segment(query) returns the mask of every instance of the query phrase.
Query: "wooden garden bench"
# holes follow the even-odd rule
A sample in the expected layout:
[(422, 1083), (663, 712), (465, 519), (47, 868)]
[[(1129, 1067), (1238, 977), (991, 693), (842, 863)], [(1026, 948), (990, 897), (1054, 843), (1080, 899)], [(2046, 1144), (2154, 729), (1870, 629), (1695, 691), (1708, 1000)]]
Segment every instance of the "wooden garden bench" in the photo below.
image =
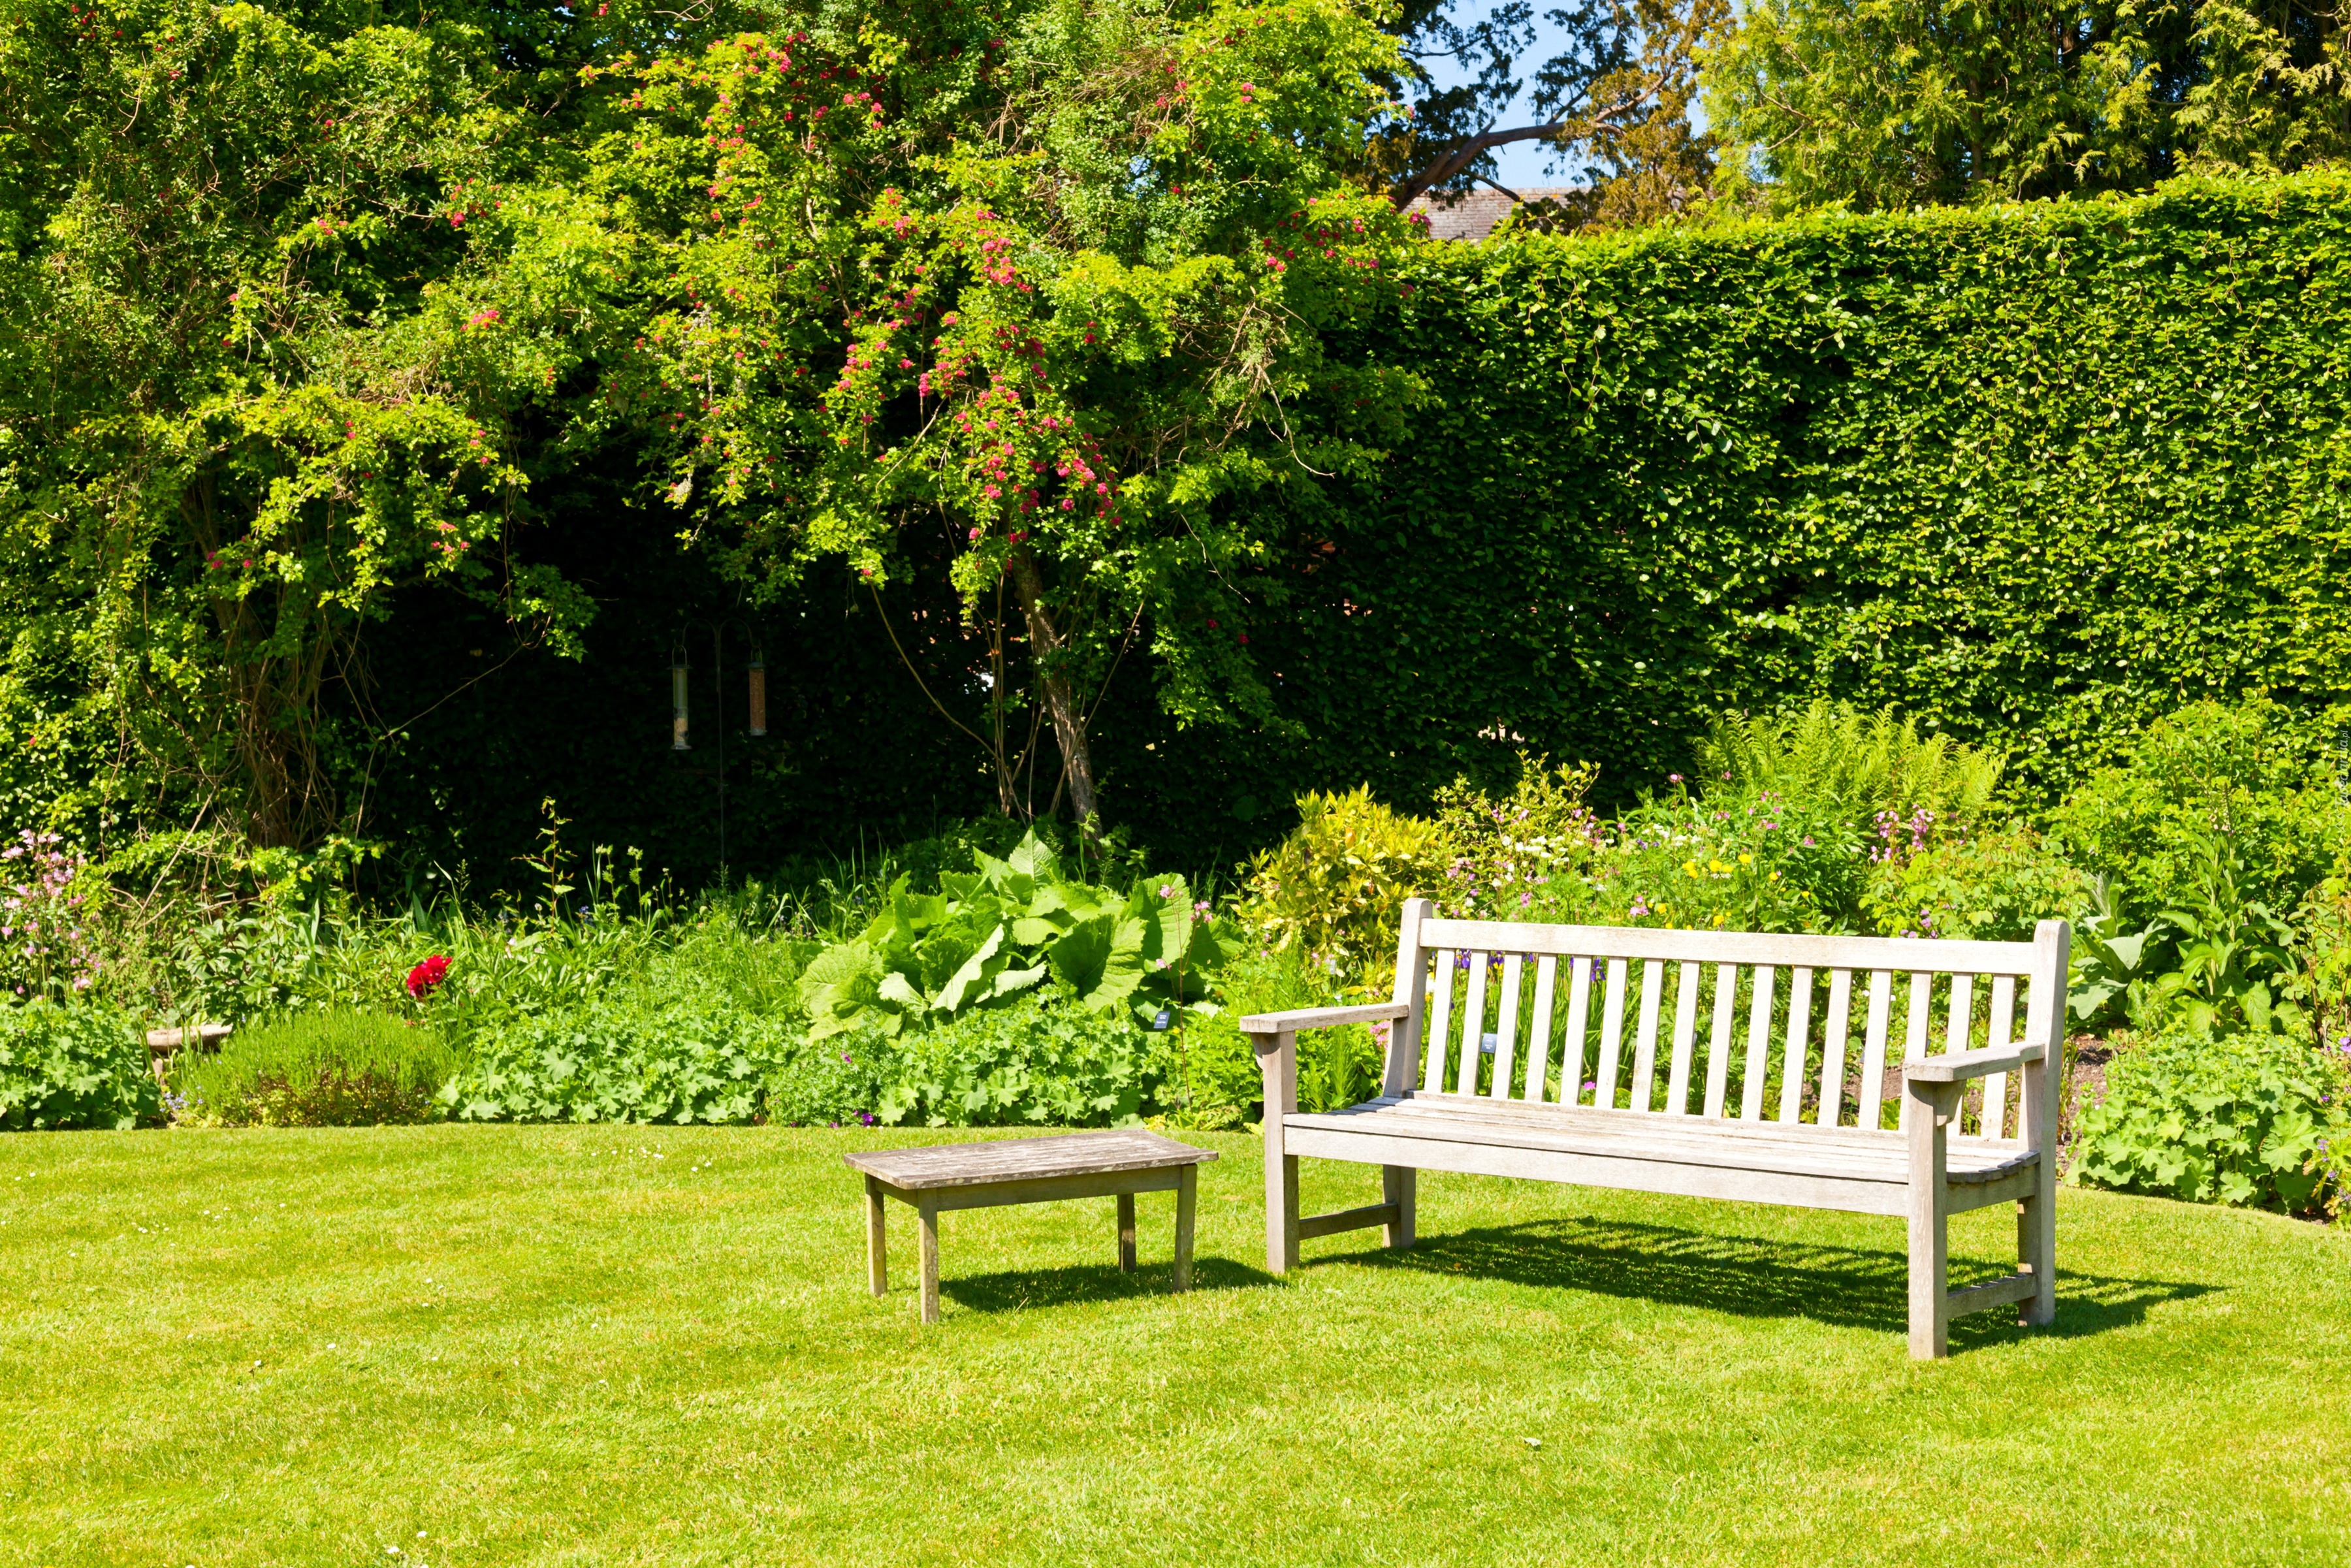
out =
[[(1279, 1275), (1297, 1265), (1301, 1239), (1380, 1224), (1389, 1247), (1413, 1245), (1416, 1173), (1422, 1168), (1897, 1216), (1907, 1218), (1909, 1350), (1915, 1358), (1944, 1356), (1950, 1317), (2016, 1302), (2027, 1325), (2053, 1320), (2055, 1079), (2047, 1070), (2059, 1047), (2071, 931), (2064, 921), (2043, 921), (2029, 944), (1552, 925), (1437, 918), (1427, 899), (1404, 905), (1393, 1001), (1244, 1017), (1264, 1078), (1269, 1269)], [(1327, 1114), (1297, 1111), (1295, 1036), (1300, 1030), (1384, 1020), (1391, 1026), (1380, 1097)], [(1947, 1217), (2003, 1201), (2018, 1206), (2018, 1270), (1956, 1291), (1947, 1288)], [(1297, 1169), (1301, 1155), (1381, 1165), (1382, 1203), (1301, 1219)], [(1897, 992), (1905, 992), (1899, 1057), (1887, 1061)], [(1848, 1073), (1855, 1013), (1863, 1025), (1855, 1073)]]

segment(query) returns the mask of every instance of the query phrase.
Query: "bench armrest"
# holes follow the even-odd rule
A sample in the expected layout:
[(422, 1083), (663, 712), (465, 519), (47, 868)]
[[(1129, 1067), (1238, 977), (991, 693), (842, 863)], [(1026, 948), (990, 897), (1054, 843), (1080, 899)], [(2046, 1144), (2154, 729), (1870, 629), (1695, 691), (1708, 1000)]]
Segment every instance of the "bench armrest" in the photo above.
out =
[(1350, 1007), (1306, 1009), (1246, 1016), (1239, 1019), (1238, 1028), (1241, 1033), (1252, 1035), (1281, 1033), (1301, 1030), (1400, 1019), (1410, 1012), (1410, 1005), (1401, 1000)]
[(1907, 1059), (1901, 1068), (1906, 1081), (1926, 1082), (1956, 1082), (2006, 1072), (2044, 1059), (2047, 1049), (2041, 1043), (2020, 1043), (2004, 1047), (1978, 1049), (1928, 1057)]

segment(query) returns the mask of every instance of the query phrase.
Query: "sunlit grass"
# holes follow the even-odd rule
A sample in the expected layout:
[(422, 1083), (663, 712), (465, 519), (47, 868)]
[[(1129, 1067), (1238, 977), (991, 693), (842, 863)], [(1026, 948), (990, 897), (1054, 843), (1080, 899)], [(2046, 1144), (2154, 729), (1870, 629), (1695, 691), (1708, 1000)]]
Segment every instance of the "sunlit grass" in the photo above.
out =
[[(1143, 1272), (1118, 1273), (1110, 1201), (947, 1216), (944, 1323), (914, 1322), (912, 1214), (893, 1207), (893, 1295), (865, 1294), (858, 1183), (838, 1154), (910, 1137), (793, 1130), (433, 1126), (365, 1131), (25, 1135), (0, 1142), (0, 1564), (351, 1563), (820, 1563), (2342, 1562), (2351, 1542), (2351, 1235), (2262, 1215), (2067, 1191), (2056, 1333), (1965, 1319), (1947, 1364), (1906, 1360), (1899, 1226), (1885, 1220), (1451, 1177), (1424, 1178), (1421, 1249), (1397, 1258), (1362, 1234), (1313, 1242), (1290, 1284), (1265, 1279), (1255, 1141), (1206, 1136), (1224, 1156), (1203, 1170), (1197, 1291), (1166, 1294), (1172, 1199), (1141, 1199)], [(1986, 1212), (1955, 1223), (1960, 1277), (1999, 1270), (2013, 1232)], [(1373, 1172), (1308, 1163), (1311, 1207), (1369, 1201)]]

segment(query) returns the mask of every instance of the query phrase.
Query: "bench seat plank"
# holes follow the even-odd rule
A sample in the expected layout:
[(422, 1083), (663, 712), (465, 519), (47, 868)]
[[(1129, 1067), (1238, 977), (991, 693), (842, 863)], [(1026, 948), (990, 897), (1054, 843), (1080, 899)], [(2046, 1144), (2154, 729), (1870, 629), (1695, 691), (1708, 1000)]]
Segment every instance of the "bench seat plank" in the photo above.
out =
[(1887, 1216), (1904, 1213), (1908, 1189), (1905, 1184), (1836, 1176), (1733, 1168), (1645, 1157), (1642, 1154), (1399, 1135), (1397, 1128), (1361, 1133), (1293, 1126), (1288, 1129), (1289, 1147), (1304, 1156), (1405, 1165), (1420, 1169), (1537, 1180), (1579, 1186), (1778, 1204)]
[[(1855, 1130), (1769, 1122), (1730, 1129), (1686, 1119), (1636, 1118), (1587, 1108), (1490, 1102), (1465, 1097), (1416, 1096), (1380, 1100), (1332, 1113), (1290, 1114), (1285, 1129), (1488, 1144), (1495, 1146), (1561, 1149), (1738, 1170), (1827, 1173), (1854, 1179), (1903, 1185), (1907, 1179), (1907, 1149), (1898, 1134), (1853, 1137)], [(2032, 1162), (2028, 1154), (1982, 1139), (1951, 1139), (1949, 1180), (1956, 1186), (1990, 1181)]]

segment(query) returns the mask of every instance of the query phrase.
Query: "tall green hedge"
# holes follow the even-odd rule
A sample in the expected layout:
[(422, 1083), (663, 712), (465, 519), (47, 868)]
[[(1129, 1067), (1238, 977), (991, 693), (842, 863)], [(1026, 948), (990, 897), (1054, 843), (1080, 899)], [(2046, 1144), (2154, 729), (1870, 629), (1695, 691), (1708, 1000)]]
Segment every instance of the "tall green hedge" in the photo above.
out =
[(2313, 743), (2333, 743), (2351, 694), (2343, 606), (2351, 552), (2351, 179), (2328, 175), (2267, 183), (2173, 183), (2153, 197), (1864, 217), (1832, 215), (1709, 232), (1492, 241), (1434, 253), (1413, 278), (1416, 302), (1395, 330), (1353, 351), (1417, 366), (1433, 384), (1415, 434), (1377, 485), (1294, 487), (1276, 499), (1296, 517), (1295, 611), (1259, 636), (1301, 735), (1293, 745), (1243, 745), (1165, 789), (1166, 807), (1207, 808), (1199, 784), (1217, 779), (1244, 812), (1301, 788), (1370, 781), (1390, 799), (1416, 799), (1457, 770), (1490, 771), (1511, 741), (1603, 763), (1619, 789), (1672, 768), (1708, 711), (1821, 693), (1913, 707), (1958, 735), (2011, 748), (2018, 778), (2045, 795), (2105, 758), (2135, 725), (2187, 699), (2265, 689), (2294, 709)]
[[(1153, 699), (1149, 659), (1130, 656), (1095, 723), (1106, 810), (1172, 864), (1223, 866), (1286, 828), (1297, 792), (1370, 783), (1384, 800), (1416, 806), (1457, 773), (1498, 779), (1520, 747), (1602, 763), (1604, 797), (1677, 771), (1708, 713), (1822, 694), (1908, 706), (1962, 737), (2011, 748), (2016, 778), (2045, 798), (2111, 754), (2137, 724), (2187, 699), (2267, 689), (2317, 746), (2335, 746), (2351, 692), (2344, 609), (2351, 522), (2351, 176), (2172, 183), (2146, 198), (1776, 222), (1719, 230), (1432, 246), (1410, 273), (1411, 302), (1371, 335), (1330, 345), (1334, 357), (1411, 365), (1430, 386), (1409, 436), (1376, 479), (1270, 486), (1252, 504), (1280, 510), (1290, 546), (1251, 583), (1250, 647), (1272, 675), (1282, 727), (1173, 732)], [(934, 695), (977, 726), (985, 699), (938, 571), (887, 595), (896, 645), (846, 573), (816, 572), (797, 598), (753, 610), (675, 546), (674, 522), (610, 477), (540, 485), (541, 550), (601, 601), (581, 664), (524, 648), (475, 611), (415, 594), (369, 636), (378, 716), (413, 719), (369, 760), (370, 831), (407, 844), (371, 871), (393, 897), (425, 859), (514, 877), (552, 793), (577, 843), (637, 844), (690, 883), (716, 871), (718, 810), (710, 682), (728, 703), (728, 852), (737, 877), (797, 849), (856, 850), (859, 831), (914, 831), (993, 803), (977, 754), (931, 706)], [(769, 653), (769, 737), (744, 737), (739, 635), (711, 671), (707, 623), (757, 622)], [(695, 660), (695, 750), (669, 750), (667, 662), (674, 644)], [(54, 781), (26, 747), (0, 773), (20, 817)], [(37, 740), (47, 721), (31, 709), (0, 715)]]

